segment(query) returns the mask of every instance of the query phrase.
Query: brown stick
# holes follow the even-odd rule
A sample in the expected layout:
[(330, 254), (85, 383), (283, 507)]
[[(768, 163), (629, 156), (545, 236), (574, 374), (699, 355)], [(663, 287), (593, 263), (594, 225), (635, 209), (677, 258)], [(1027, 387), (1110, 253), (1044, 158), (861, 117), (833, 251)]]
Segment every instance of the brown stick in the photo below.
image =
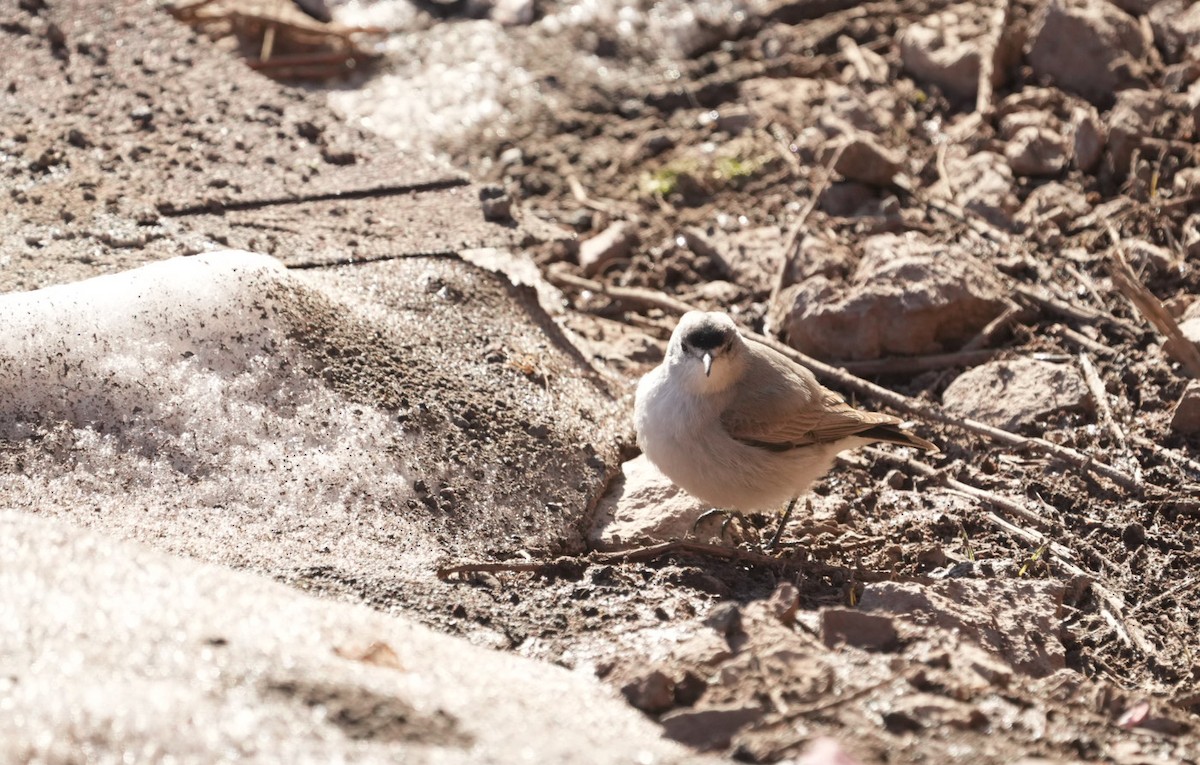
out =
[(846, 362), (841, 363), (842, 368), (853, 375), (868, 376), (894, 374), (912, 374), (961, 366), (970, 367), (990, 361), (1000, 355), (1001, 351), (992, 349), (966, 350), (950, 353), (908, 357), (893, 357), (875, 360)]
[[(1146, 637), (1143, 628), (1122, 611), (1121, 600), (1103, 585), (1095, 581), (1095, 575), (1085, 570), (1073, 561), (1074, 553), (1062, 544), (1048, 540), (1043, 534), (1022, 528), (992, 513), (986, 513), (984, 518), (1004, 530), (1022, 537), (1034, 544), (1047, 545), (1065, 571), (1090, 582), (1090, 587), (1099, 602), (1100, 610), (1122, 641), (1148, 657), (1154, 655), (1155, 649)], [(1037, 525), (1056, 529), (1054, 525), (1036, 513), (1008, 498), (951, 478), (941, 471), (912, 459), (878, 449), (872, 448), (865, 450), (880, 458), (904, 465), (913, 471), (934, 479), (954, 490), (985, 502)]]
[(669, 313), (680, 315), (696, 308), (687, 303), (667, 295), (659, 290), (632, 287), (609, 286), (600, 282), (575, 275), (560, 267), (549, 269), (546, 275), (547, 280), (559, 287), (570, 287), (607, 295), (612, 298), (643, 307), (658, 308)]
[(1085, 352), (1080, 352), (1079, 361), (1085, 382), (1089, 389), (1098, 409), (1102, 423), (1110, 433), (1117, 445), (1120, 452), (1130, 466), (1134, 476), (1140, 479), (1141, 475), (1140, 466), (1130, 453), (1128, 443), (1124, 432), (1116, 422), (1105, 386), (1098, 372)]
[(1095, 340), (1065, 325), (1057, 324), (1049, 328), (1048, 332), (1059, 336), (1069, 342), (1100, 355), (1111, 357), (1119, 355), (1118, 351)]
[(992, 108), (993, 88), (992, 80), (1002, 44), (1009, 14), (1009, 2), (1005, 1), (993, 11), (990, 27), (984, 40), (977, 83), (977, 95), (975, 111), (982, 114), (990, 112)]
[[(1111, 256), (1111, 271), (1114, 282), (1118, 288), (1133, 304), (1142, 316), (1166, 338), (1165, 349), (1178, 360), (1188, 375), (1193, 378), (1200, 378), (1200, 352), (1194, 344), (1184, 336), (1178, 324), (1155, 295), (1146, 288), (1134, 273), (1118, 248), (1114, 247)], [(1110, 234), (1115, 237), (1116, 233), (1110, 228)]]
[(974, 351), (986, 348), (993, 344), (997, 336), (1011, 325), (1028, 317), (1031, 312), (1027, 309), (1009, 300), (1008, 307), (998, 316), (990, 322), (973, 338), (963, 346), (962, 351)]
[(808, 202), (790, 229), (782, 248), (782, 257), (772, 285), (772, 290), (767, 304), (769, 308), (774, 307), (779, 296), (785, 286), (786, 277), (797, 251), (798, 245), (804, 232), (807, 221), (833, 177), (835, 166), (845, 150), (845, 144), (837, 148), (825, 164), (822, 175), (813, 188)]
[[(726, 545), (711, 544), (685, 540), (674, 540), (625, 551), (606, 553), (594, 552), (586, 558), (561, 557), (551, 561), (535, 562), (470, 562), (440, 567), (435, 571), (438, 578), (444, 581), (453, 576), (465, 574), (511, 572), (544, 573), (592, 564), (616, 564), (645, 562), (667, 555), (678, 553), (694, 554), (764, 566), (803, 569), (820, 573), (848, 572), (848, 569), (812, 561), (802, 561), (779, 557)], [(888, 581), (896, 578), (893, 574), (886, 572), (854, 571), (854, 575), (858, 581), (871, 582)], [(928, 583), (929, 579), (925, 577), (910, 577), (905, 580)]]
[(955, 427), (987, 438), (1013, 448), (1027, 450), (1055, 458), (1080, 469), (1091, 471), (1130, 491), (1141, 492), (1145, 488), (1143, 483), (1127, 473), (1097, 460), (1079, 451), (1038, 438), (1024, 437), (969, 418), (954, 417), (938, 407), (915, 400), (896, 392), (862, 379), (830, 365), (807, 356), (779, 342), (752, 332), (745, 332), (747, 336), (764, 343), (810, 369), (816, 374), (856, 393), (887, 404), (899, 411), (924, 419)]

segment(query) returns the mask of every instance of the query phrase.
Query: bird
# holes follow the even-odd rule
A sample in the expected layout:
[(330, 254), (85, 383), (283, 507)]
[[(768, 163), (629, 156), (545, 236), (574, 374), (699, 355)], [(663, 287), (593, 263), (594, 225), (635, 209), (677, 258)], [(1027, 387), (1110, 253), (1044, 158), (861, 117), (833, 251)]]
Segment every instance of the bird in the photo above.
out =
[(634, 419), (638, 445), (651, 463), (677, 486), (712, 507), (714, 512), (741, 514), (777, 510), (787, 504), (776, 532), (764, 550), (776, 546), (799, 497), (833, 466), (838, 453), (880, 441), (938, 452), (937, 445), (901, 428), (901, 420), (891, 415), (854, 409), (837, 393), (822, 386), (811, 371), (763, 343), (743, 335), (727, 313), (691, 311), (683, 315), (672, 333), (663, 362), (640, 379), (635, 396)]

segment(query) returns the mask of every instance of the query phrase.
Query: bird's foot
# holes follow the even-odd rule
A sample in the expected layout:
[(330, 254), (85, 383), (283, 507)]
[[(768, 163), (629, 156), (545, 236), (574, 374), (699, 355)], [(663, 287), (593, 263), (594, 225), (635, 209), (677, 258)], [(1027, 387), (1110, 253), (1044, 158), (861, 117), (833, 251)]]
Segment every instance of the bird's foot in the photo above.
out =
[(696, 535), (698, 529), (703, 522), (715, 516), (721, 516), (719, 539), (724, 540), (728, 534), (731, 542), (738, 543), (744, 538), (745, 533), (740, 514), (734, 511), (718, 508), (714, 508), (700, 514), (693, 523), (691, 529), (692, 534)]

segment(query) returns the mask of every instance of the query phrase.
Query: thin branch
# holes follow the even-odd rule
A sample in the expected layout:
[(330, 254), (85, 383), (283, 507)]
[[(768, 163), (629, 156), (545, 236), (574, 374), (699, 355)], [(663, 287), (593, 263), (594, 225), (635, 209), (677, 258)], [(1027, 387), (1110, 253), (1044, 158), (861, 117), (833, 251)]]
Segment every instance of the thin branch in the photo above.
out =
[(921, 402), (857, 377), (833, 366), (807, 356), (784, 344), (753, 332), (745, 332), (747, 336), (765, 343), (797, 362), (809, 368), (816, 374), (858, 394), (885, 403), (899, 411), (927, 420), (955, 427), (990, 439), (998, 443), (1051, 457), (1078, 468), (1095, 473), (1130, 491), (1141, 492), (1146, 487), (1141, 481), (1124, 471), (1099, 461), (1079, 451), (1038, 438), (1021, 436), (969, 418), (956, 417), (934, 405)]
[(1056, 324), (1048, 328), (1047, 332), (1057, 336), (1069, 342), (1100, 355), (1108, 357), (1119, 356), (1120, 352), (1089, 337), (1065, 325)]
[(814, 186), (807, 204), (791, 227), (782, 247), (782, 257), (772, 285), (772, 290), (767, 305), (774, 308), (780, 294), (784, 288), (787, 275), (798, 250), (798, 246), (809, 218), (819, 201), (821, 196), (828, 187), (834, 174), (834, 168), (845, 150), (845, 145), (840, 145), (833, 153), (824, 166), (822, 176)]
[(903, 356), (886, 358), (875, 360), (842, 362), (841, 367), (852, 374), (863, 376), (870, 376), (894, 374), (912, 374), (955, 367), (972, 367), (994, 359), (1001, 355), (1002, 351), (994, 349), (964, 350), (957, 352), (919, 356)]
[[(1111, 252), (1112, 276), (1117, 287), (1133, 304), (1142, 316), (1166, 338), (1165, 349), (1177, 359), (1191, 378), (1200, 378), (1200, 351), (1181, 331), (1178, 324), (1155, 295), (1143, 285), (1131, 268), (1117, 246)], [(1117, 237), (1115, 231), (1110, 231), (1110, 236)]]
[(1116, 421), (1113, 413), (1106, 388), (1095, 367), (1086, 353), (1080, 352), (1079, 361), (1085, 382), (1095, 402), (1100, 415), (1101, 422), (1112, 436), (1117, 445), (1120, 452), (1132, 471), (1134, 476), (1140, 480), (1141, 474), (1140, 466), (1131, 454), (1125, 434)]
[[(1074, 552), (1062, 544), (1050, 540), (1040, 533), (1019, 527), (992, 513), (986, 513), (984, 518), (999, 527), (1038, 545), (1047, 545), (1061, 567), (1070, 574), (1087, 580), (1105, 618), (1124, 642), (1148, 657), (1155, 655), (1155, 648), (1145, 636), (1144, 629), (1127, 614), (1123, 613), (1121, 600), (1095, 579), (1095, 574), (1085, 570), (1072, 560)], [(954, 490), (985, 502), (1037, 525), (1060, 529), (1041, 516), (1009, 498), (963, 483), (924, 463), (889, 452), (872, 448), (865, 451), (890, 462), (903, 464), (915, 472), (936, 480)]]
[(1014, 324), (1029, 318), (1030, 310), (1010, 300), (1006, 309), (983, 328), (979, 333), (963, 346), (962, 351), (974, 351), (990, 347), (995, 341), (998, 335)]
[(991, 14), (989, 30), (982, 42), (983, 46), (977, 82), (977, 95), (975, 109), (977, 113), (986, 114), (992, 110), (993, 88), (992, 80), (1003, 43), (1009, 15), (1009, 1), (1005, 0)]
[(657, 308), (673, 314), (681, 315), (696, 308), (687, 303), (672, 297), (658, 290), (633, 287), (610, 286), (603, 283), (575, 275), (561, 267), (549, 269), (546, 275), (547, 280), (556, 286), (573, 288), (606, 295), (611, 298), (635, 305), (650, 308)]
[[(675, 540), (625, 551), (606, 553), (594, 552), (586, 557), (560, 557), (553, 560), (540, 562), (470, 562), (440, 567), (435, 571), (438, 578), (444, 581), (466, 574), (508, 572), (545, 574), (559, 574), (572, 571), (577, 572), (591, 564), (620, 564), (645, 562), (676, 553), (699, 555), (767, 567), (804, 570), (818, 574), (841, 573), (852, 573), (857, 581), (868, 582), (892, 581), (898, 578), (891, 572), (855, 571), (814, 561), (802, 561), (790, 558), (784, 558), (728, 545), (711, 544), (685, 540)], [(906, 581), (929, 583), (929, 577), (905, 577)]]

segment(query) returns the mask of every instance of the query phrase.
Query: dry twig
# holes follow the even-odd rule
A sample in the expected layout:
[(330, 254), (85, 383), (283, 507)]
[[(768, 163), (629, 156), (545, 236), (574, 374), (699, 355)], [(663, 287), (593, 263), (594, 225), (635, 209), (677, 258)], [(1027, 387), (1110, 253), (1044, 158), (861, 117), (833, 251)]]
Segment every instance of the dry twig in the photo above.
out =
[(768, 302), (768, 307), (774, 307), (780, 294), (784, 288), (787, 276), (797, 252), (807, 221), (833, 177), (834, 167), (840, 159), (846, 146), (842, 145), (835, 150), (824, 166), (822, 176), (814, 186), (808, 202), (792, 226), (782, 248), (782, 255), (779, 267), (772, 285), (772, 289)]
[(999, 334), (1014, 324), (1027, 319), (1030, 313), (1028, 309), (1012, 301), (1008, 301), (1007, 308), (998, 316), (990, 322), (973, 338), (963, 346), (962, 351), (968, 352), (983, 349), (992, 345)]
[(1111, 357), (1120, 355), (1118, 351), (1095, 340), (1065, 325), (1057, 324), (1048, 328), (1047, 332), (1057, 336), (1069, 342), (1100, 355)]
[[(1166, 339), (1165, 347), (1182, 365), (1191, 378), (1200, 378), (1200, 350), (1184, 336), (1178, 324), (1155, 295), (1143, 285), (1131, 268), (1118, 247), (1114, 247), (1111, 256), (1113, 280), (1117, 287), (1133, 304), (1145, 319), (1157, 329)], [(1110, 235), (1119, 243), (1116, 232), (1110, 228)]]
[(641, 307), (656, 308), (679, 315), (695, 309), (691, 305), (657, 290), (633, 287), (608, 286), (600, 282), (575, 275), (563, 268), (550, 268), (546, 275), (547, 280), (556, 286), (586, 290)]
[[(846, 573), (848, 569), (812, 561), (805, 561), (776, 557), (764, 553), (731, 546), (683, 540), (675, 540), (625, 551), (604, 553), (595, 551), (585, 558), (561, 557), (550, 561), (536, 562), (470, 562), (440, 567), (436, 571), (438, 578), (444, 581), (454, 576), (481, 573), (519, 572), (541, 574), (557, 574), (569, 571), (577, 571), (589, 564), (618, 564), (644, 562), (668, 555), (680, 553), (700, 555), (754, 565), (790, 569), (802, 569), (815, 573)], [(866, 582), (888, 581), (896, 579), (894, 574), (887, 572), (853, 571), (856, 580)], [(929, 582), (926, 577), (908, 577), (906, 581)]]
[[(1123, 613), (1121, 600), (1103, 585), (1095, 580), (1095, 574), (1085, 570), (1073, 561), (1074, 552), (1061, 543), (1049, 540), (1043, 534), (1022, 528), (992, 513), (988, 513), (983, 517), (991, 523), (1036, 545), (1047, 545), (1063, 569), (1072, 575), (1087, 580), (1105, 618), (1123, 642), (1149, 657), (1154, 655), (1155, 648), (1146, 637), (1144, 629), (1127, 614)], [(914, 472), (936, 480), (955, 491), (980, 500), (1042, 527), (1057, 528), (1041, 516), (1009, 498), (963, 483), (928, 465), (894, 453), (871, 448), (866, 451), (884, 460), (904, 465)]]
[(1009, 11), (1009, 2), (1004, 0), (997, 9), (992, 10), (991, 23), (987, 34), (983, 41), (977, 84), (977, 95), (975, 111), (982, 114), (990, 112), (992, 108), (993, 87), (992, 80), (1008, 23)]
[(1115, 420), (1104, 383), (1095, 367), (1086, 353), (1080, 352), (1079, 361), (1085, 382), (1095, 402), (1100, 415), (1101, 422), (1110, 433), (1116, 443), (1121, 454), (1129, 466), (1135, 478), (1141, 479), (1141, 471), (1140, 466), (1130, 453), (1128, 443), (1124, 432)]
[(1057, 459), (1075, 467), (1095, 473), (1130, 491), (1141, 492), (1145, 488), (1142, 482), (1126, 472), (1099, 461), (1077, 450), (1034, 437), (1024, 437), (972, 419), (956, 417), (934, 405), (921, 402), (857, 377), (838, 368), (807, 356), (784, 344), (753, 332), (746, 332), (748, 336), (765, 343), (797, 362), (809, 368), (818, 375), (856, 393), (884, 403), (904, 413), (964, 430), (1016, 449), (1027, 450)]
[(841, 367), (852, 374), (863, 376), (869, 376), (895, 374), (912, 374), (955, 367), (970, 367), (985, 363), (999, 356), (1002, 352), (995, 349), (965, 350), (957, 352), (907, 357), (892, 357), (875, 360), (843, 362)]

